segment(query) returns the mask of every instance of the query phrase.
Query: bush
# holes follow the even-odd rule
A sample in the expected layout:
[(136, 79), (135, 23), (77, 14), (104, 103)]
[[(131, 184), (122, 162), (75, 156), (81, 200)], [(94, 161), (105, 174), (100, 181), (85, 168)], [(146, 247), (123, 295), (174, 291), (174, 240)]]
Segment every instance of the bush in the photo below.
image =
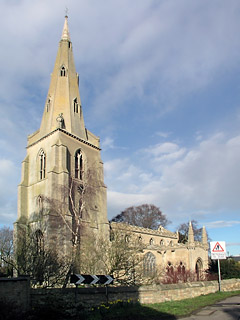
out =
[[(221, 278), (223, 279), (240, 278), (240, 264), (233, 260), (234, 259), (228, 258), (230, 259), (222, 260), (220, 262)], [(211, 275), (218, 274), (218, 264), (216, 260), (211, 260), (211, 262), (209, 266), (209, 274)]]

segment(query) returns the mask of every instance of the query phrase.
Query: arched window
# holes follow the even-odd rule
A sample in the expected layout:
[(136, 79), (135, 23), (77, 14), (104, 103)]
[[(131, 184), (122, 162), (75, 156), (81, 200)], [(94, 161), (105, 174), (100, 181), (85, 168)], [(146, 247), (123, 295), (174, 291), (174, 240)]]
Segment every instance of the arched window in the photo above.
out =
[(164, 244), (164, 240), (162, 238), (160, 241), (160, 246), (163, 246)]
[(44, 239), (43, 234), (41, 230), (37, 230), (35, 233), (36, 243), (36, 248), (37, 254), (39, 254), (43, 252), (44, 250)]
[(76, 113), (78, 113), (78, 108), (79, 110), (78, 106), (78, 102), (76, 97), (73, 101), (74, 111)]
[(46, 176), (46, 156), (43, 150), (41, 150), (39, 154), (40, 168), (40, 180), (44, 179)]
[(151, 277), (149, 276), (154, 276), (156, 269), (156, 258), (154, 254), (150, 252), (147, 252), (144, 256), (143, 262), (143, 266), (144, 276)]
[(66, 70), (64, 66), (63, 65), (60, 71), (60, 75), (61, 77), (65, 77), (66, 75)]
[(149, 242), (150, 245), (153, 245), (154, 243), (154, 241), (152, 237)]
[(80, 148), (79, 150), (76, 151), (75, 158), (75, 178), (82, 180), (83, 176), (83, 159)]

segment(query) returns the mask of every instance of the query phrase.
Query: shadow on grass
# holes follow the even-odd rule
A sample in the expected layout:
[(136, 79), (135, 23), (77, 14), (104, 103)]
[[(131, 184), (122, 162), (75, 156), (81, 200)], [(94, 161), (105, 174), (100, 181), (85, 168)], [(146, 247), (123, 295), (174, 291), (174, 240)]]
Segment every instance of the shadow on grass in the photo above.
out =
[(173, 315), (155, 310), (146, 306), (143, 306), (138, 303), (129, 303), (131, 304), (124, 303), (120, 303), (112, 306), (110, 305), (103, 305), (89, 309), (86, 309), (83, 305), (79, 305), (78, 308), (71, 309), (66, 309), (63, 305), (61, 306), (54, 304), (51, 306), (40, 306), (27, 312), (23, 312), (19, 306), (12, 304), (1, 299), (0, 304), (0, 320), (72, 320), (133, 320), (155, 320), (159, 319), (163, 320), (166, 319), (173, 320), (177, 318)]
[(162, 320), (167, 319), (171, 320), (178, 319), (173, 315), (169, 313), (161, 312), (160, 312), (151, 308), (138, 304), (134, 305), (133, 303), (133, 305), (125, 307), (115, 309), (109, 309), (109, 312), (103, 311), (105, 312), (101, 311), (99, 313), (94, 315), (94, 314), (87, 319), (92, 320), (98, 320), (102, 319), (107, 320), (133, 320), (131, 319), (138, 320)]

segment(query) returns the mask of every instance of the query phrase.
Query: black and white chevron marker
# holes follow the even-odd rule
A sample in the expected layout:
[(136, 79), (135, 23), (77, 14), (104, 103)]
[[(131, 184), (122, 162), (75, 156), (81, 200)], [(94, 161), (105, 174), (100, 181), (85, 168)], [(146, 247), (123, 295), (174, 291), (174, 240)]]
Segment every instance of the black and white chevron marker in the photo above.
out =
[(74, 285), (83, 284), (92, 284), (90, 285), (99, 284), (106, 285), (114, 283), (113, 282), (113, 277), (109, 275), (90, 275), (73, 274), (71, 277), (70, 282), (76, 284)]

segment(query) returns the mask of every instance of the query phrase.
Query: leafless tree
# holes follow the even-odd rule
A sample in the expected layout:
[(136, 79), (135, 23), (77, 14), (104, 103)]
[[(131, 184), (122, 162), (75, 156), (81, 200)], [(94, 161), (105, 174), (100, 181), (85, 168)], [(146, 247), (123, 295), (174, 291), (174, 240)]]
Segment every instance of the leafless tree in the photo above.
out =
[(150, 204), (142, 204), (144, 205), (137, 206), (133, 206), (126, 209), (118, 215), (114, 217), (111, 221), (116, 222), (122, 222), (141, 227), (152, 229), (157, 229), (160, 225), (164, 227), (170, 223), (170, 222), (166, 217), (161, 211), (159, 208), (154, 205)]
[(49, 287), (53, 287), (63, 285), (69, 265), (68, 261), (59, 256), (55, 249), (47, 248), (44, 247), (43, 236), (39, 228), (36, 232), (28, 228), (27, 233), (25, 231), (19, 234), (17, 241), (15, 256), (15, 260), (13, 262), (13, 266), (17, 271), (18, 275), (29, 275), (33, 286)]
[(55, 188), (56, 198), (52, 198), (45, 195), (41, 195), (43, 211), (46, 210), (51, 212), (60, 218), (63, 224), (68, 230), (71, 235), (72, 248), (71, 261), (66, 278), (66, 284), (72, 272), (79, 273), (82, 263), (81, 261), (83, 253), (83, 245), (81, 242), (82, 236), (84, 232), (84, 222), (89, 220), (89, 204), (96, 195), (100, 186), (99, 180), (95, 178), (93, 170), (89, 168), (86, 172), (82, 172), (83, 178), (81, 180), (70, 177), (68, 185), (56, 185)]
[(5, 275), (7, 276), (12, 275), (12, 271), (13, 251), (13, 230), (8, 227), (5, 226), (0, 229), (0, 263), (1, 261), (0, 270), (0, 274)]
[[(108, 274), (113, 276), (115, 280), (115, 284), (139, 284), (142, 280), (142, 271), (143, 251), (144, 247), (142, 242), (137, 238), (127, 232), (114, 230), (111, 234), (111, 239), (99, 239), (97, 247), (91, 238), (84, 244), (83, 257), (83, 261), (81, 267), (81, 272), (89, 274), (95, 274), (101, 272), (104, 274)], [(92, 254), (89, 255), (89, 250)]]

